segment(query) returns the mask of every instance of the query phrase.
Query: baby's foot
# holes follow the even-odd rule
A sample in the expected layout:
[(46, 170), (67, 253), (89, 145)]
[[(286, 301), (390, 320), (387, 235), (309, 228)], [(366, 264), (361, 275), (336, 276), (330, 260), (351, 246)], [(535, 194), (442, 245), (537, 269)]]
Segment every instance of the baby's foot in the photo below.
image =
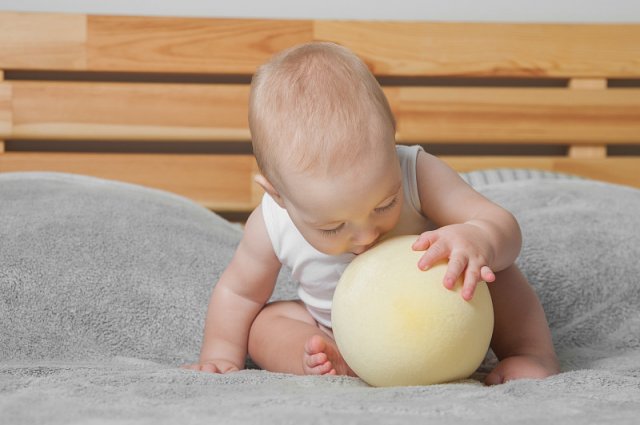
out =
[(555, 356), (545, 357), (541, 357), (530, 355), (517, 355), (502, 359), (498, 364), (487, 376), (485, 380), (485, 385), (492, 385), (501, 384), (511, 380), (520, 379), (540, 379), (545, 378), (560, 372), (556, 357)]
[(334, 341), (330, 340), (319, 335), (314, 335), (305, 342), (303, 361), (303, 367), (305, 374), (314, 375), (344, 375), (355, 376), (354, 372), (350, 369), (342, 357)]

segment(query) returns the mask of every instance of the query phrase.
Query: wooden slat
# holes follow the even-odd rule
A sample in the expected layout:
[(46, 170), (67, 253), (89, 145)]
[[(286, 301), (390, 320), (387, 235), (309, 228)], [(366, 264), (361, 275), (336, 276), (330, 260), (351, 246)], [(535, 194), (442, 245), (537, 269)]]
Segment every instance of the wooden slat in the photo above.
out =
[(516, 157), (512, 156), (480, 157), (449, 156), (441, 158), (459, 172), (466, 172), (480, 169), (497, 168), (532, 168), (567, 173), (608, 182), (632, 186), (640, 188), (640, 179), (637, 171), (640, 167), (640, 156), (624, 157), (613, 157), (598, 159), (579, 159), (563, 157)]
[(517, 142), (548, 143), (552, 144), (577, 141), (588, 144), (608, 142), (623, 143), (638, 143), (640, 139), (640, 89), (630, 89), (591, 91), (582, 91), (553, 88), (479, 88), (395, 87), (385, 89), (397, 119), (398, 140), (405, 142), (432, 142), (508, 143)]
[(476, 76), (565, 77), (603, 77), (630, 78), (640, 76), (640, 25), (634, 24), (527, 24), (483, 23), (370, 22), (356, 21), (314, 21), (315, 38), (338, 42), (350, 48), (362, 57), (377, 75), (405, 76)]
[[(274, 52), (311, 39), (329, 39), (345, 45), (361, 56), (378, 76), (407, 77), (518, 77), (569, 78), (568, 88), (446, 87), (385, 87), (398, 122), (398, 141), (406, 143), (528, 143), (569, 145), (569, 157), (445, 157), (459, 171), (498, 167), (529, 167), (565, 172), (640, 187), (640, 156), (606, 157), (607, 143), (640, 145), (640, 88), (607, 89), (607, 78), (640, 78), (640, 25), (504, 24), (227, 19), (124, 17), (0, 12), (0, 75), (5, 70), (90, 71), (149, 73), (250, 74)], [(258, 169), (250, 155), (225, 155), (101, 153), (31, 153), (10, 151), (25, 139), (195, 141), (249, 141), (247, 122), (248, 85), (244, 84), (220, 84), (17, 81), (11, 78), (39, 73), (12, 73), (10, 80), (0, 82), (0, 153), (5, 139), (15, 140), (0, 157), (0, 172), (35, 170), (71, 172), (137, 183), (179, 193), (218, 211), (248, 211), (257, 204), (263, 191), (251, 181)], [(59, 74), (67, 79), (78, 74)]]
[(0, 68), (27, 70), (68, 70), (99, 71), (217, 73), (250, 74), (273, 53), (295, 44), (311, 40), (312, 34), (312, 22), (300, 20), (218, 19), (107, 16), (69, 14), (0, 12)]
[(573, 158), (592, 159), (605, 158), (607, 155), (607, 145), (593, 145), (575, 144), (568, 147), (568, 157)]
[(602, 90), (606, 89), (608, 84), (606, 78), (573, 78), (569, 80), (568, 88), (575, 90)]
[(88, 70), (210, 73), (251, 74), (274, 53), (290, 46), (312, 40), (312, 21), (301, 20), (214, 19), (102, 16), (89, 16), (88, 21)]
[(0, 81), (0, 139), (7, 137), (8, 135), (12, 134), (12, 125), (13, 119), (11, 99), (12, 99), (12, 87), (10, 84), (2, 83)]
[(86, 69), (86, 54), (85, 50), (87, 30), (85, 15), (65, 14), (0, 12), (0, 68), (7, 69), (47, 69), (80, 70)]
[[(11, 100), (10, 86), (4, 87), (0, 86), (0, 134), (7, 134), (11, 133), (12, 121), (12, 110), (10, 102)], [(4, 140), (0, 138), (0, 154), (4, 153), (6, 148)], [(0, 69), (0, 82), (4, 81), (4, 72)]]
[(12, 130), (12, 128), (11, 86), (2, 86), (5, 76), (4, 71), (0, 69), (0, 154), (4, 154), (6, 148), (4, 139), (2, 139), (3, 135), (10, 134)]
[[(19, 139), (178, 140), (249, 140), (247, 121), (248, 85), (197, 85), (189, 84), (30, 82), (15, 81), (0, 84), (0, 94), (13, 88), (13, 128), (10, 134), (0, 128), (0, 137)], [(550, 88), (465, 88), (389, 87), (385, 89), (398, 122), (398, 142), (424, 142), (509, 143), (518, 142), (547, 143), (578, 142), (588, 144), (609, 142), (622, 143), (640, 143), (640, 89), (585, 91)]]
[(543, 24), (429, 23), (425, 22), (223, 19), (98, 16), (63, 14), (1, 12), (0, 17), (0, 69), (35, 69), (212, 73), (251, 73), (273, 53), (291, 45), (315, 39), (332, 40), (348, 46), (364, 58), (376, 74), (394, 76), (464, 76), (585, 77), (636, 78), (640, 76), (640, 24)]
[[(569, 146), (568, 155), (571, 158), (593, 159), (604, 158), (607, 156), (607, 146), (604, 144), (600, 144), (588, 145), (581, 141)], [(603, 78), (572, 78), (569, 82), (568, 86), (571, 91), (582, 91), (586, 90), (591, 91), (595, 90), (601, 92), (607, 89), (607, 79)]]
[(188, 140), (192, 141), (209, 140), (249, 140), (247, 119), (248, 85), (152, 84), (148, 83), (38, 82), (16, 81), (4, 84), (13, 86), (13, 131), (10, 137), (16, 139), (123, 140)]
[(202, 155), (126, 154), (42, 153), (8, 152), (0, 156), (0, 172), (23, 171), (52, 171), (82, 174), (134, 183), (169, 191), (185, 196), (209, 208), (219, 211), (249, 211), (256, 203), (257, 191), (251, 178), (256, 171), (255, 159), (248, 155), (228, 155), (224, 156)]

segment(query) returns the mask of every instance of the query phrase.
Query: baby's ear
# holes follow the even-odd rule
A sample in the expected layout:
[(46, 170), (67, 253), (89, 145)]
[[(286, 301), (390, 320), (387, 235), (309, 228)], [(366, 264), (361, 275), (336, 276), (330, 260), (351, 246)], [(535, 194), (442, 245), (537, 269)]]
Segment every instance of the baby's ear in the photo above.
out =
[(254, 176), (254, 181), (262, 187), (276, 202), (280, 206), (284, 209), (284, 203), (282, 197), (278, 191), (274, 187), (262, 174), (258, 174)]

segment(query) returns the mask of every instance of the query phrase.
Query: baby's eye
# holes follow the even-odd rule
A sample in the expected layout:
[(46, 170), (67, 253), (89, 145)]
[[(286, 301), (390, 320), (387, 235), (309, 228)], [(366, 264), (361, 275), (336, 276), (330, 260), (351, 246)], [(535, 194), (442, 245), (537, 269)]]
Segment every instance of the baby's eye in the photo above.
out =
[(398, 200), (398, 197), (394, 197), (388, 204), (381, 207), (375, 208), (374, 212), (375, 211), (377, 213), (382, 213), (386, 212), (391, 209), (395, 206)]
[(344, 223), (341, 223), (341, 224), (331, 229), (319, 229), (322, 233), (323, 235), (327, 236), (331, 236), (336, 234), (344, 227)]

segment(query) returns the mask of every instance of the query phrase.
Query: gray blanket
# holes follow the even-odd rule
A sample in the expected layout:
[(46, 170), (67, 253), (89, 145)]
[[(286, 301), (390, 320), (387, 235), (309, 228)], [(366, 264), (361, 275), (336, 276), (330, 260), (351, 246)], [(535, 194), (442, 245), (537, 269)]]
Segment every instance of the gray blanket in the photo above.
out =
[[(518, 263), (539, 293), (549, 321), (564, 373), (544, 380), (523, 380), (486, 388), (479, 382), (495, 361), (491, 354), (473, 378), (455, 383), (423, 387), (373, 389), (354, 377), (299, 377), (251, 369), (228, 375), (213, 375), (178, 369), (177, 365), (197, 359), (208, 296), (239, 240), (242, 230), (183, 198), (158, 191), (88, 177), (42, 173), (0, 173), (0, 424), (125, 423), (171, 424), (176, 423), (454, 423), (638, 423), (640, 407), (640, 190), (590, 181), (538, 178), (507, 182), (484, 180), (477, 189), (517, 214), (526, 240)], [(292, 298), (295, 290), (283, 271), (273, 299)]]

